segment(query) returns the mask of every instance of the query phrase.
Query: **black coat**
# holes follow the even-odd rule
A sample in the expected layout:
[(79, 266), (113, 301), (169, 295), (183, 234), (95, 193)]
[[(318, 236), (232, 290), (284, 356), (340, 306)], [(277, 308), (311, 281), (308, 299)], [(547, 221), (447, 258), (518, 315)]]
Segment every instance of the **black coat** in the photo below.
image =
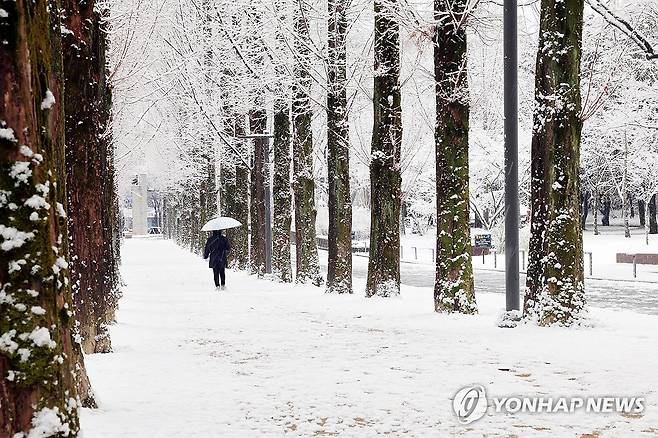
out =
[(217, 268), (226, 267), (228, 253), (230, 250), (230, 244), (227, 238), (222, 235), (212, 235), (207, 241), (204, 252), (204, 259), (209, 259), (209, 268)]

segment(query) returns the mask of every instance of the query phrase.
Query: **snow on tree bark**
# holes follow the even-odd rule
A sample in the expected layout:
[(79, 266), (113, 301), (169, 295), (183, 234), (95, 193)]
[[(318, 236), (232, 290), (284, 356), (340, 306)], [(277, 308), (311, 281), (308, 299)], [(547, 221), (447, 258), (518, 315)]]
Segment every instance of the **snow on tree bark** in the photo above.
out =
[(397, 0), (375, 0), (374, 79), (373, 93), (374, 117), (371, 150), (370, 175), (371, 189), (371, 217), (369, 263), (366, 296), (390, 296), (399, 294), (400, 284), (400, 235), (401, 179), (400, 158), (402, 142), (401, 98), (399, 78), (400, 68), (399, 26), (396, 10), (399, 6)]
[(71, 269), (74, 282), (74, 298), (82, 341), (83, 350), (87, 353), (112, 351), (107, 325), (112, 322), (119, 295), (119, 275), (115, 256), (118, 249), (114, 248), (115, 208), (114, 156), (110, 124), (111, 90), (108, 82), (105, 52), (107, 31), (100, 13), (95, 9), (95, 1), (62, 0), (62, 24), (68, 31), (63, 33), (62, 42), (64, 55), (66, 132), (66, 162), (68, 183), (69, 219), (69, 228), (73, 258)]
[(437, 202), (436, 275), (434, 291), (435, 311), (440, 312), (457, 312), (470, 314), (477, 313), (471, 257), (471, 247), (469, 217), (469, 175), (468, 156), (469, 104), (467, 74), (467, 40), (465, 24), (467, 0), (435, 0), (435, 18), (439, 24), (436, 29), (434, 52), (436, 91), (436, 129), (435, 134), (436, 156), (436, 184)]
[(352, 293), (352, 211), (349, 176), (349, 132), (347, 100), (347, 76), (346, 53), (347, 17), (348, 2), (344, 0), (328, 0), (328, 48), (327, 105), (328, 193), (329, 197), (328, 256), (327, 293)]
[(320, 273), (316, 234), (315, 185), (313, 163), (313, 142), (311, 125), (312, 113), (310, 102), (310, 91), (312, 80), (309, 72), (310, 64), (310, 37), (307, 18), (308, 6), (303, 0), (299, 4), (294, 18), (295, 40), (295, 48), (297, 52), (297, 61), (294, 68), (293, 100), (292, 105), (293, 135), (293, 182), (295, 221), (296, 255), (296, 282), (301, 283), (310, 282), (319, 286), (323, 281)]
[(273, 274), (282, 282), (292, 282), (292, 275), (290, 242), (292, 215), (292, 199), (290, 179), (291, 164), (290, 107), (290, 100), (285, 98), (275, 103), (273, 152), (274, 152), (273, 195), (273, 247), (272, 262)]
[(59, 2), (39, 0), (2, 2), (3, 13), (0, 17), (0, 96), (0, 126), (5, 134), (0, 139), (0, 307), (0, 437), (41, 436), (77, 436), (79, 430), (78, 411), (80, 404), (77, 394), (74, 358), (79, 349), (73, 328), (74, 321), (69, 262), (64, 155), (63, 77), (60, 34)]
[(537, 59), (535, 93), (535, 108), (532, 147), (531, 178), (531, 235), (524, 312), (527, 317), (536, 318), (541, 325), (563, 324), (568, 325), (577, 322), (585, 306), (582, 231), (580, 225), (579, 168), (581, 130), (580, 64), (583, 18), (583, 0), (542, 0), (541, 8), (540, 38)]

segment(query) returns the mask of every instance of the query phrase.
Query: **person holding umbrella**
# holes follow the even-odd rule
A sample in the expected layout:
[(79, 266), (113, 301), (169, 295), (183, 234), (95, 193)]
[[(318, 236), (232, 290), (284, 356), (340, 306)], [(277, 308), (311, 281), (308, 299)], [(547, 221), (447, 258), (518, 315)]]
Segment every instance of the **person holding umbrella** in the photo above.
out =
[(204, 259), (209, 259), (209, 268), (213, 268), (214, 280), (217, 291), (225, 289), (225, 270), (227, 263), (227, 256), (230, 249), (230, 244), (226, 236), (224, 236), (220, 230), (215, 230), (208, 239), (205, 246), (204, 255)]
[(204, 259), (209, 259), (209, 268), (213, 268), (213, 274), (215, 285), (217, 290), (224, 290), (226, 278), (225, 271), (227, 264), (228, 254), (231, 248), (229, 240), (221, 231), (227, 228), (232, 228), (242, 225), (232, 218), (220, 217), (212, 220), (205, 224), (201, 231), (212, 231), (211, 235), (207, 240), (204, 251)]

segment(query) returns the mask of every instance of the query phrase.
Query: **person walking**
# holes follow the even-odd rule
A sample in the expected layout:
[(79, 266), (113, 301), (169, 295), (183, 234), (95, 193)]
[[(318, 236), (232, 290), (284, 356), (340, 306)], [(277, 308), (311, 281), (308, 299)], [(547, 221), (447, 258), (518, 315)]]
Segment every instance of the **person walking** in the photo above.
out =
[(213, 273), (216, 290), (224, 290), (226, 277), (225, 274), (225, 269), (227, 265), (227, 260), (230, 249), (230, 243), (227, 237), (225, 237), (220, 229), (219, 231), (213, 231), (213, 232), (206, 242), (204, 253), (204, 259), (209, 259), (209, 268), (213, 268)]

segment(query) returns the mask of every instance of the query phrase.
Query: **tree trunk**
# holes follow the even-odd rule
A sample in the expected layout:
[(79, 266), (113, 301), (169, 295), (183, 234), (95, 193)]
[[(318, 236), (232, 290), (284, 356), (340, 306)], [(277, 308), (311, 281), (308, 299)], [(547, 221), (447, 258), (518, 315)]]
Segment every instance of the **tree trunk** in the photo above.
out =
[(629, 225), (629, 204), (628, 181), (628, 143), (627, 138), (625, 133), (624, 138), (624, 151), (622, 187), (622, 191), (621, 195), (622, 201), (622, 214), (624, 222), (624, 234), (627, 239), (631, 237)]
[[(198, 250), (202, 255), (209, 234), (200, 231), (205, 223), (218, 215), (219, 209), (216, 177), (217, 169), (215, 145), (215, 136), (211, 134), (212, 130), (212, 125), (208, 120), (204, 120), (205, 132), (201, 137), (200, 142), (201, 149), (200, 154), (203, 172), (201, 176), (201, 188), (200, 211)], [(204, 50), (203, 65), (206, 72), (211, 71), (213, 67), (213, 50), (214, 46), (212, 36), (213, 13), (211, 0), (202, 0), (202, 6), (203, 14), (202, 18), (203, 28), (203, 42)], [(213, 98), (214, 84), (209, 74), (205, 74), (203, 79), (205, 106), (212, 106)]]
[(649, 234), (658, 234), (658, 224), (656, 215), (657, 211), (657, 199), (656, 201), (657, 196), (653, 195), (650, 200), (648, 209), (649, 215)]
[(374, 115), (371, 151), (370, 176), (371, 188), (371, 213), (370, 246), (366, 296), (391, 296), (399, 294), (400, 284), (400, 237), (401, 181), (400, 158), (402, 142), (401, 96), (399, 77), (400, 69), (399, 24), (396, 19), (399, 5), (396, 0), (389, 1), (375, 0), (374, 64), (375, 70), (373, 92)]
[(112, 320), (118, 297), (118, 268), (115, 262), (113, 240), (114, 177), (113, 152), (110, 128), (111, 91), (107, 79), (106, 58), (105, 54), (107, 29), (104, 29), (103, 18), (95, 6), (95, 1), (63, 0), (62, 24), (69, 32), (63, 32), (64, 70), (65, 74), (66, 160), (68, 183), (68, 197), (70, 205), (69, 228), (71, 239), (71, 251), (74, 256), (71, 268), (74, 281), (74, 297), (82, 340), (83, 350), (87, 353), (111, 351), (111, 343), (107, 326)]
[(35, 426), (48, 422), (52, 435), (76, 437), (79, 430), (75, 358), (80, 353), (75, 338), (70, 274), (66, 206), (66, 185), (64, 147), (63, 77), (60, 36), (59, 1), (17, 0), (2, 2), (3, 14), (0, 18), (0, 105), (0, 233), (3, 262), (0, 267), (0, 428), (1, 437), (44, 436)]
[(290, 113), (289, 100), (278, 101), (274, 117), (274, 140), (273, 144), (274, 154), (273, 197), (273, 253), (272, 262), (273, 274), (282, 282), (292, 282), (292, 274), (290, 240), (292, 216), (292, 200), (290, 175), (291, 167), (291, 156)]
[(583, 18), (583, 0), (542, 0), (541, 8), (540, 38), (537, 58), (534, 125), (532, 142), (531, 185), (531, 228), (530, 251), (524, 309), (527, 316), (537, 318), (541, 325), (561, 324), (569, 325), (578, 320), (585, 304), (581, 218), (579, 197), (580, 193), (579, 168), (581, 130), (580, 59)]
[(601, 225), (604, 226), (609, 226), (610, 224), (611, 202), (610, 198), (606, 196), (603, 200), (602, 214), (602, 218)]
[[(210, 150), (206, 152), (204, 157), (205, 179), (204, 183), (205, 195), (205, 199), (202, 205), (204, 214), (203, 214), (199, 224), (200, 228), (208, 221), (218, 216), (219, 212), (218, 194), (217, 190), (216, 173), (216, 159), (213, 148), (212, 143), (207, 145)], [(208, 234), (204, 232), (200, 232), (199, 247), (201, 254), (203, 253), (208, 236)]]
[(311, 282), (316, 285), (321, 285), (323, 280), (320, 273), (316, 234), (315, 185), (313, 163), (313, 143), (311, 126), (312, 112), (310, 104), (310, 91), (312, 80), (308, 70), (310, 66), (310, 55), (309, 51), (310, 37), (307, 18), (308, 8), (304, 0), (302, 0), (296, 13), (294, 26), (297, 37), (295, 41), (298, 60), (294, 70), (294, 74), (296, 79), (293, 88), (293, 98), (292, 111), (294, 135), (293, 140), (293, 183), (295, 210), (296, 256), (296, 281), (300, 283)]
[(588, 192), (584, 192), (581, 196), (582, 205), (581, 226), (584, 229), (582, 230), (586, 229), (586, 221), (589, 213), (589, 209), (590, 193)]
[(639, 222), (640, 226), (645, 226), (646, 222), (645, 219), (646, 219), (645, 215), (646, 211), (646, 205), (644, 201), (645, 200), (638, 200), (637, 203), (638, 208)]
[[(260, 277), (265, 276), (266, 260), (266, 224), (265, 217), (266, 213), (265, 206), (265, 185), (268, 178), (266, 162), (268, 158), (266, 154), (266, 139), (259, 138), (253, 140), (254, 149), (252, 173), (251, 227), (251, 235), (250, 260), (252, 273), (256, 274)], [(267, 116), (265, 110), (258, 110), (250, 111), (250, 134), (262, 134), (266, 131)]]
[[(231, 217), (235, 217), (236, 168), (236, 162), (239, 157), (235, 157), (234, 152), (227, 148), (223, 150), (223, 155), (220, 159), (219, 166), (219, 211), (221, 216)], [(234, 126), (231, 119), (225, 128), (224, 131), (228, 137), (235, 138)], [(228, 266), (235, 267), (236, 264), (235, 251), (233, 250), (228, 253), (227, 262)], [(237, 229), (226, 230), (226, 235), (233, 246), (234, 243), (234, 234)], [(225, 108), (225, 111), (229, 112), (231, 108)]]
[[(236, 177), (235, 173), (236, 165), (236, 160), (232, 151), (225, 150), (224, 155), (220, 161), (219, 184), (219, 208), (221, 216), (234, 217), (234, 208), (236, 184)], [(234, 133), (230, 133), (230, 137), (234, 137)]]
[(438, 23), (435, 34), (434, 61), (436, 88), (436, 125), (435, 136), (436, 158), (437, 221), (436, 254), (436, 274), (434, 290), (435, 312), (477, 313), (471, 257), (471, 247), (469, 217), (469, 170), (468, 155), (469, 111), (467, 69), (467, 39), (465, 23), (467, 0), (435, 0), (435, 19)]
[[(249, 222), (249, 193), (250, 184), (249, 182), (250, 172), (248, 167), (243, 160), (238, 158), (235, 165), (235, 189), (233, 201), (233, 217), (244, 225), (243, 226), (229, 230), (228, 236), (231, 241), (231, 253), (234, 260), (234, 265), (237, 269), (246, 270), (249, 263), (249, 233), (247, 225)], [(245, 135), (245, 116), (239, 115), (234, 117), (234, 130), (236, 138)], [(245, 161), (248, 157), (246, 141), (238, 139), (236, 142), (236, 150)]]
[(475, 214), (474, 223), (474, 227), (477, 228), (482, 228), (484, 227), (484, 223), (480, 215), (476, 212)]
[(594, 195), (593, 217), (594, 236), (595, 235), (599, 235), (598, 224), (599, 202), (600, 198), (597, 190), (595, 190)]
[(351, 243), (352, 225), (352, 210), (350, 189), (349, 160), (349, 127), (347, 109), (347, 81), (346, 54), (347, 10), (349, 2), (344, 0), (328, 0), (328, 52), (327, 107), (328, 191), (329, 198), (328, 255), (327, 293), (352, 293), (352, 247)]

